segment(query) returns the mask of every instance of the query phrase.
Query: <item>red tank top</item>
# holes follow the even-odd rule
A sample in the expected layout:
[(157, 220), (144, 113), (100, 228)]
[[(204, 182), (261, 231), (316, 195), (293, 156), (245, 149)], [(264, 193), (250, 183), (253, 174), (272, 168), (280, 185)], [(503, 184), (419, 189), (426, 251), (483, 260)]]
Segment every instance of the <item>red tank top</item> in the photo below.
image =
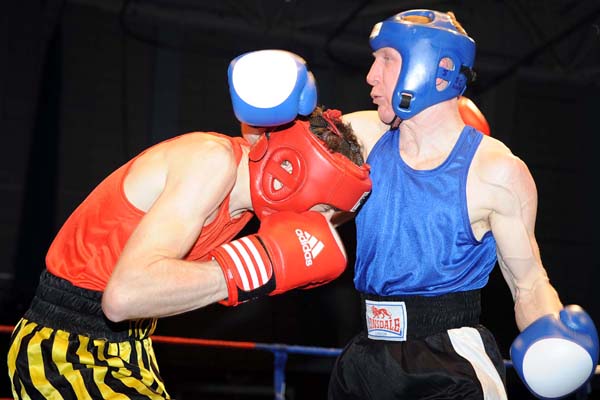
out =
[[(123, 184), (129, 168), (141, 153), (105, 178), (74, 211), (61, 228), (50, 247), (46, 257), (46, 266), (50, 272), (69, 281), (76, 286), (93, 290), (103, 291), (123, 248), (131, 234), (145, 213), (131, 204), (125, 196)], [(185, 258), (187, 260), (206, 260), (208, 252), (219, 245), (233, 239), (252, 218), (252, 213), (247, 211), (240, 216), (232, 219), (229, 213), (229, 194), (219, 207), (217, 217), (209, 224), (203, 227), (201, 234)], [(247, 146), (247, 142), (238, 137), (235, 138), (211, 132), (211, 134), (230, 140), (238, 164), (242, 154), (242, 146)]]

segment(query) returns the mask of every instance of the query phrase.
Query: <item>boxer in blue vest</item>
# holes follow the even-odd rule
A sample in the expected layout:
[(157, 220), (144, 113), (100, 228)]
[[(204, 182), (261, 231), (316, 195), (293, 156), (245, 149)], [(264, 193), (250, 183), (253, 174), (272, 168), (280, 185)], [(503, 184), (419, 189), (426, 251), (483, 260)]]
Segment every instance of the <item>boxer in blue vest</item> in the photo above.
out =
[[(542, 263), (534, 231), (537, 208), (537, 189), (528, 167), (501, 142), (485, 134), (486, 123), (480, 111), (464, 112), (463, 107), (474, 108), (460, 97), (474, 76), (475, 43), (452, 14), (420, 9), (402, 12), (375, 25), (370, 36), (374, 59), (367, 78), (377, 112), (358, 112), (343, 116), (352, 125), (364, 149), (364, 156), (371, 167), (372, 193), (356, 216), (357, 244), (354, 284), (363, 297), (365, 329), (345, 347), (330, 378), (329, 399), (506, 399), (504, 363), (491, 332), (479, 323), (481, 290), (497, 262), (513, 296), (516, 324), (521, 332), (509, 349), (515, 370), (532, 393), (539, 398), (560, 398), (577, 390), (592, 377), (598, 360), (598, 335), (591, 317), (578, 305), (564, 307)], [(392, 317), (381, 317), (373, 311), (385, 308)], [(467, 126), (464, 115), (475, 118)], [(399, 322), (381, 325), (384, 319)]]
[[(461, 95), (473, 77), (475, 43), (451, 14), (428, 10), (408, 10), (376, 25), (370, 37), (375, 59), (367, 77), (376, 111), (361, 111), (342, 116), (353, 127), (371, 171), (372, 191), (365, 203), (356, 210), (357, 248), (354, 284), (362, 296), (365, 329), (347, 345), (332, 371), (328, 396), (333, 399), (506, 399), (504, 360), (491, 332), (480, 323), (480, 291), (487, 283), (492, 270), (497, 262), (514, 297), (516, 324), (521, 331), (509, 350), (515, 369), (531, 393), (540, 398), (557, 399), (575, 391), (591, 378), (598, 360), (598, 335), (591, 317), (578, 305), (563, 306), (542, 264), (534, 232), (537, 203), (535, 183), (525, 163), (512, 154), (504, 144), (490, 136), (490, 126), (474, 103)], [(280, 124), (270, 108), (235, 107), (240, 97), (232, 93), (237, 118), (249, 126)], [(259, 52), (252, 55), (256, 65), (271, 65)], [(303, 87), (308, 80), (303, 72), (297, 83)]]

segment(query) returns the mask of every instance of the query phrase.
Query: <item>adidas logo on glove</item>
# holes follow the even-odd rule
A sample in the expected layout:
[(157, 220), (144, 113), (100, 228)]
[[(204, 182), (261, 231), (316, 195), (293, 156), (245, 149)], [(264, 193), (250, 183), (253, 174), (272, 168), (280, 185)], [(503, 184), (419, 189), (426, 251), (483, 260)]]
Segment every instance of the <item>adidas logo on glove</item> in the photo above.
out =
[(295, 232), (296, 236), (297, 236), (302, 247), (303, 252), (305, 261), (305, 265), (308, 267), (313, 264), (313, 259), (317, 257), (324, 247), (324, 244), (319, 239), (307, 232), (300, 229), (296, 229)]

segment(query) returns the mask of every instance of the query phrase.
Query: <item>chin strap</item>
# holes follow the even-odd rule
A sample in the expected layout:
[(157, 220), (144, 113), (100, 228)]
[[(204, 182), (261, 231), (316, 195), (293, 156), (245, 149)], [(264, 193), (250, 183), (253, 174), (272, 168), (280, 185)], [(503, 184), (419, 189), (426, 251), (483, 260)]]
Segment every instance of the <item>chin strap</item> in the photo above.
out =
[(395, 129), (398, 128), (402, 120), (396, 115), (395, 115), (393, 119), (389, 122), (384, 122), (386, 125), (390, 126), (391, 129)]

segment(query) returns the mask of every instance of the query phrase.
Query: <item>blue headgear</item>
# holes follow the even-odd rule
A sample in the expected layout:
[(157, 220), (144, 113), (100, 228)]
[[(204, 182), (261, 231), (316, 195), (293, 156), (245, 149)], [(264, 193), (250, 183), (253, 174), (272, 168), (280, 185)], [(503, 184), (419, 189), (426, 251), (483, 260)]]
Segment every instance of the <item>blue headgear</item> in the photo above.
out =
[[(475, 54), (475, 41), (458, 30), (449, 14), (430, 10), (419, 9), (402, 12), (375, 25), (370, 36), (370, 45), (374, 51), (387, 46), (396, 49), (402, 57), (402, 66), (392, 99), (392, 105), (396, 115), (402, 119), (407, 119), (415, 115), (427, 107), (460, 95), (465, 91), (467, 83), (475, 76), (472, 70)], [(440, 61), (445, 58), (451, 59), (454, 68), (450, 70), (440, 66)], [(449, 83), (444, 89), (438, 90), (435, 83), (438, 77)], [(426, 18), (424, 24), (418, 21), (414, 16)]]

